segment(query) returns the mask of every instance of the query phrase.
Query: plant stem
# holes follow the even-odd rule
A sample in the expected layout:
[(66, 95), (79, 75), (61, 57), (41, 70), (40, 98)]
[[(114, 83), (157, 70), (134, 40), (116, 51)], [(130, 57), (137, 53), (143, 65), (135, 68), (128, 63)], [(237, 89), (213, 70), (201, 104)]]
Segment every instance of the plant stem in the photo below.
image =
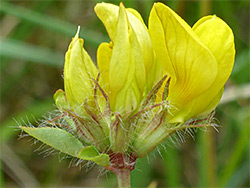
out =
[(136, 161), (136, 157), (133, 156), (133, 154), (128, 155), (121, 153), (113, 153), (109, 155), (110, 157), (110, 165), (105, 167), (106, 169), (111, 171), (115, 173), (117, 179), (118, 187), (119, 188), (131, 188), (131, 184), (130, 175), (131, 172), (134, 168)]
[(118, 188), (131, 188), (131, 184), (130, 175), (131, 170), (129, 169), (117, 169), (115, 173), (116, 175), (118, 186)]

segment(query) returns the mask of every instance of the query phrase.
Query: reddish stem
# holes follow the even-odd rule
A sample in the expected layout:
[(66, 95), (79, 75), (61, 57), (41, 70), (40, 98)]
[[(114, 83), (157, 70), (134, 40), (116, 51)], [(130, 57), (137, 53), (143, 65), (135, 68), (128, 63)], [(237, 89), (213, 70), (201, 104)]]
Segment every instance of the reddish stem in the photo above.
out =
[(112, 153), (114, 154), (110, 154), (110, 165), (106, 167), (105, 168), (115, 173), (117, 179), (118, 187), (119, 188), (129, 188), (131, 187), (130, 178), (130, 174), (132, 170), (133, 170), (135, 165), (136, 159), (133, 155), (127, 156), (126, 154), (116, 153)]

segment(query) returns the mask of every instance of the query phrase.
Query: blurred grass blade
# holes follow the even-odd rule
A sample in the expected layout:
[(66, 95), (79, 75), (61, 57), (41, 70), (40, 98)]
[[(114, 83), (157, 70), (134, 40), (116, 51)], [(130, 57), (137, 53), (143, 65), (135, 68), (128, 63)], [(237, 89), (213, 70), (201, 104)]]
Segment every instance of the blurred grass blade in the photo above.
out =
[[(14, 31), (11, 35), (10, 37), (11, 39), (22, 40), (26, 39), (26, 38), (32, 34), (34, 30), (36, 25), (30, 22), (24, 22), (26, 23), (22, 23), (17, 26)], [(47, 0), (45, 1), (37, 1), (35, 5), (31, 7), (32, 10), (40, 13), (44, 12), (52, 4), (54, 0)]]
[(223, 94), (222, 98), (219, 104), (220, 105), (225, 104), (230, 102), (235, 101), (239, 99), (246, 99), (250, 98), (250, 84), (245, 84), (243, 85), (237, 86), (233, 86), (229, 87), (226, 89), (225, 90)]
[(165, 178), (165, 186), (168, 187), (180, 187), (181, 185), (181, 163), (180, 156), (177, 150), (176, 146), (171, 146), (166, 149), (166, 152), (165, 150), (161, 151), (161, 153), (163, 157), (164, 162)]
[[(43, 14), (21, 7), (15, 6), (10, 3), (5, 2), (1, 2), (0, 11), (0, 12), (15, 16), (16, 17), (23, 20), (31, 22), (35, 24), (37, 24), (49, 30), (57, 32), (71, 37), (75, 34), (77, 27), (76, 25), (73, 25), (64, 21), (56, 19), (47, 15)], [(84, 33), (84, 39), (85, 39), (87, 43), (91, 44), (96, 47), (100, 42), (105, 41), (105, 39), (102, 35), (97, 32), (88, 30), (83, 28), (81, 28), (81, 32)]]
[(249, 160), (249, 154), (248, 154), (244, 163), (240, 165), (234, 173), (232, 177), (232, 179), (231, 177), (228, 183), (227, 182), (228, 187), (243, 187), (241, 186), (245, 184), (245, 182), (249, 181), (250, 174), (249, 165), (250, 165), (249, 163), (250, 161), (246, 161)]
[[(22, 67), (21, 66), (16, 74), (12, 74), (8, 76), (8, 79), (3, 82), (2, 82), (1, 86), (0, 95), (0, 99), (3, 100), (4, 100), (7, 95), (9, 94), (11, 88), (16, 87), (16, 85), (24, 76), (28, 74), (28, 70), (29, 71), (34, 67), (29, 64), (31, 63), (25, 63)], [(2, 62), (0, 58), (1, 64), (1, 68), (3, 64), (7, 64), (7, 62)], [(18, 64), (20, 62), (19, 60)]]
[(151, 175), (153, 172), (152, 166), (149, 165), (149, 161), (147, 161), (147, 157), (143, 157), (145, 158), (138, 158), (136, 162), (135, 171), (134, 169), (131, 173), (131, 183), (132, 187), (145, 187), (149, 185), (151, 183), (152, 179)]
[(4, 168), (5, 172), (12, 178), (14, 179), (17, 184), (21, 187), (26, 188), (36, 187), (40, 187), (38, 182), (32, 173), (23, 162), (7, 144), (3, 144), (1, 147), (2, 151), (4, 151), (2, 154), (2, 160), (5, 165), (6, 168)]
[(130, 8), (137, 9), (137, 3), (139, 2), (135, 1), (127, 0), (123, 0), (123, 2), (125, 6), (125, 7)]
[(154, 2), (153, 0), (149, 0), (145, 1), (138, 1), (139, 5), (141, 8), (142, 14), (142, 18), (143, 16), (144, 21), (146, 24), (147, 25), (150, 12), (153, 6)]
[(200, 17), (201, 17), (211, 14), (211, 9), (212, 1), (210, 0), (204, 0), (206, 1), (201, 1), (199, 2), (200, 6), (199, 10), (200, 12)]
[(234, 148), (232, 149), (232, 153), (230, 156), (230, 157), (226, 163), (226, 165), (224, 169), (222, 171), (219, 177), (219, 184), (218, 186), (222, 187), (226, 187), (228, 186), (228, 182), (230, 181), (233, 174), (237, 167), (237, 166), (241, 160), (244, 156), (247, 151), (246, 147), (247, 148), (250, 149), (247, 147), (249, 144), (249, 134), (250, 136), (249, 122), (250, 120), (249, 120), (243, 125), (242, 126), (239, 134), (239, 138), (235, 141), (237, 141)]
[[(236, 56), (235, 64), (233, 69), (232, 74), (230, 77), (230, 79), (233, 79), (238, 85), (241, 84), (245, 83), (249, 83), (250, 79), (249, 75), (250, 65), (250, 48), (246, 49), (240, 53)], [(247, 70), (249, 71), (246, 71)]]
[[(0, 187), (4, 187), (4, 182), (3, 171), (2, 158), (2, 153), (1, 151), (0, 153)], [(1, 140), (0, 142), (1, 146), (2, 146)], [(2, 147), (1, 150), (2, 151)]]
[(18, 125), (17, 122), (22, 123), (23, 123), (26, 121), (30, 122), (31, 124), (35, 123), (36, 119), (38, 119), (42, 117), (46, 112), (51, 111), (55, 109), (53, 105), (53, 101), (50, 99), (39, 102), (37, 102), (37, 101), (28, 106), (27, 106), (26, 110), (20, 112), (12, 116), (9, 117), (11, 118), (4, 120), (6, 121), (1, 122), (0, 130), (1, 134), (1, 142), (4, 143), (11, 139), (15, 136), (20, 133), (17, 129)]
[[(34, 32), (35, 26), (33, 23), (29, 22), (24, 22), (26, 23), (19, 24), (11, 30), (11, 32), (7, 34), (7, 37), (12, 39), (19, 40), (24, 40)], [(36, 5), (31, 7), (32, 9), (38, 12), (42, 12), (45, 11), (54, 0), (47, 0), (45, 1), (39, 1), (35, 4)], [(0, 62), (1, 60), (0, 72), (4, 71), (10, 62), (8, 58), (4, 57), (1, 57)], [(3, 18), (1, 21), (2, 21), (5, 19)]]
[(13, 58), (21, 59), (26, 61), (30, 61), (34, 62), (48, 65), (58, 67), (63, 66), (64, 61), (64, 57), (62, 53), (56, 52), (54, 52), (48, 49), (39, 47), (21, 42), (9, 39), (4, 39), (6, 40), (0, 40), (0, 55), (3, 56)]
[(216, 186), (216, 155), (214, 145), (215, 147), (214, 138), (214, 131), (213, 127), (208, 127), (206, 133), (199, 131), (198, 137), (197, 148), (199, 158), (198, 162), (199, 170), (198, 178), (200, 182), (199, 181), (199, 186), (204, 187), (212, 187)]

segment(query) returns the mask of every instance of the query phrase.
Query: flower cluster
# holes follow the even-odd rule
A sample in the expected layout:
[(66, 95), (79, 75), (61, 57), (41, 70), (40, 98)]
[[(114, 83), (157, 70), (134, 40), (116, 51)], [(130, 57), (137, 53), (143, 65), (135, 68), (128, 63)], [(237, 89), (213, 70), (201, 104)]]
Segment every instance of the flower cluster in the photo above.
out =
[(170, 8), (161, 3), (155, 3), (150, 13), (148, 29), (137, 10), (124, 7), (122, 3), (118, 6), (106, 3), (98, 3), (95, 7), (95, 12), (104, 25), (110, 38), (110, 43), (101, 43), (97, 51), (97, 68), (83, 47), (84, 40), (79, 37), (79, 30), (70, 44), (65, 57), (64, 74), (64, 90), (59, 90), (54, 94), (55, 103), (62, 114), (50, 122), (58, 127), (48, 127), (36, 128), (20, 127), (27, 133), (49, 145), (65, 153), (78, 158), (92, 161), (113, 171), (118, 168), (133, 170), (136, 158), (144, 157), (171, 135), (183, 129), (210, 125), (207, 118), (218, 104), (222, 95), (224, 85), (231, 73), (234, 62), (235, 51), (233, 34), (229, 26), (222, 20), (215, 15), (202, 17), (192, 28)]

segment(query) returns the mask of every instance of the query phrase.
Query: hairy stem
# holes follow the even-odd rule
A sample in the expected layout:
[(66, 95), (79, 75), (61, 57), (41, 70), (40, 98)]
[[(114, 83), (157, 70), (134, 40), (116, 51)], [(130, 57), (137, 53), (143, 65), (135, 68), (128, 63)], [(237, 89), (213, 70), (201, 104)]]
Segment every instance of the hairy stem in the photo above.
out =
[(133, 154), (128, 155), (120, 153), (113, 153), (109, 155), (110, 157), (110, 165), (105, 167), (106, 169), (111, 171), (115, 173), (116, 175), (118, 186), (118, 188), (131, 188), (131, 184), (130, 175), (131, 172), (134, 168), (136, 162), (136, 158), (133, 155)]
[(131, 187), (131, 183), (130, 176), (131, 170), (129, 169), (117, 169), (115, 173), (116, 175), (118, 186), (118, 188), (129, 188)]

